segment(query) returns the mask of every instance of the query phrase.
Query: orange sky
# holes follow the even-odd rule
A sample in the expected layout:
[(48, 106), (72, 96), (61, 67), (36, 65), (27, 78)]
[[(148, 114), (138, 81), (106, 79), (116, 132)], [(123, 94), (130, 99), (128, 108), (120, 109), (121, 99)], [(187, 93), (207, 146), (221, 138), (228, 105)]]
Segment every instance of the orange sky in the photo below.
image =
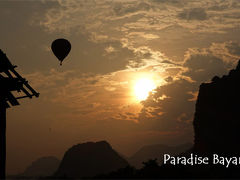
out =
[[(210, 80), (214, 75), (222, 75), (235, 65), (240, 56), (240, 43), (239, 29), (240, 2), (236, 0), (207, 0), (203, 1), (191, 0), (84, 0), (54, 1), (43, 0), (35, 1), (12, 1), (2, 0), (0, 4), (0, 48), (5, 52), (12, 63), (18, 65), (17, 69), (41, 95), (39, 99), (25, 99), (21, 101), (21, 106), (10, 108), (7, 113), (7, 167), (8, 173), (20, 173), (36, 158), (52, 155), (62, 158), (64, 152), (74, 144), (90, 141), (106, 140), (119, 152), (129, 156), (143, 146), (149, 144), (179, 144), (192, 141), (193, 137), (192, 122), (196, 97), (200, 83)], [(51, 43), (57, 38), (67, 38), (71, 43), (73, 48), (61, 67), (50, 49)], [(151, 96), (141, 103), (136, 97), (134, 91), (135, 84), (142, 78), (151, 80), (157, 88)]]

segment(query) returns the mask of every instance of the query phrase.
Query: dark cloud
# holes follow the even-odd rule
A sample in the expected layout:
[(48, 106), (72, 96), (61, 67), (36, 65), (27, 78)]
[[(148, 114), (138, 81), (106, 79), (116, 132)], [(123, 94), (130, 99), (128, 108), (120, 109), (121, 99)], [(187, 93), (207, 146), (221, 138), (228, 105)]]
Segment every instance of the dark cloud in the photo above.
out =
[(216, 75), (222, 75), (227, 72), (227, 69), (223, 61), (220, 59), (210, 54), (206, 55), (197, 54), (193, 54), (186, 60), (183, 66), (188, 68), (188, 70), (187, 71), (183, 73), (183, 75), (188, 76), (192, 79), (196, 81), (201, 82), (207, 81)]
[(183, 3), (181, 2), (185, 0), (149, 0), (152, 2), (159, 3), (170, 4), (172, 4), (175, 5), (173, 4), (178, 5), (180, 4)]
[(166, 80), (164, 81), (168, 82), (172, 82), (173, 80), (174, 79), (170, 76), (164, 79)]
[(216, 3), (213, 5), (209, 7), (208, 6), (208, 10), (217, 11), (223, 11), (229, 9), (236, 9), (240, 7), (240, 3), (239, 0), (226, 1), (224, 0), (219, 2), (217, 3)]
[(230, 54), (240, 56), (240, 44), (236, 42), (230, 42), (226, 44), (226, 48), (227, 48)]
[[(196, 91), (197, 87), (195, 84), (183, 79), (178, 80), (174, 81), (158, 88), (157, 88), (155, 93), (150, 95), (148, 99), (142, 102), (144, 106), (140, 114), (140, 122), (144, 123), (148, 123), (152, 124), (152, 129), (165, 130), (171, 130), (180, 128), (184, 124), (185, 127), (191, 129), (191, 123), (189, 124), (193, 117), (194, 109), (194, 102), (189, 100), (193, 98), (193, 96), (190, 92)], [(181, 119), (181, 124), (179, 120), (179, 119)], [(183, 116), (184, 113), (184, 118)]]
[(178, 18), (188, 20), (197, 20), (201, 21), (209, 19), (208, 18), (208, 16), (204, 8), (195, 8), (191, 9), (186, 9), (181, 12), (178, 14)]
[(152, 8), (151, 7), (148, 3), (144, 2), (142, 2), (135, 4), (135, 3), (133, 4), (129, 4), (125, 5), (121, 3), (116, 4), (114, 8), (113, 9), (114, 13), (118, 16), (123, 16), (127, 14), (134, 13), (140, 11), (148, 11)]
[(208, 10), (218, 11), (222, 11), (228, 9), (229, 7), (229, 5), (227, 4), (220, 5), (216, 4), (216, 5), (209, 7)]
[(174, 65), (178, 65), (177, 64), (171, 61), (167, 60), (163, 60), (161, 63)]

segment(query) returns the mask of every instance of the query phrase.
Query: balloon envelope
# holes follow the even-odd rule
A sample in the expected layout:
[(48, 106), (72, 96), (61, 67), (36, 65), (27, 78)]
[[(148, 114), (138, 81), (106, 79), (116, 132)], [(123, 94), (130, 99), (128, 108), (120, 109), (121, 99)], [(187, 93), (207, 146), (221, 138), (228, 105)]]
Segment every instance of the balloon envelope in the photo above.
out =
[(57, 39), (53, 41), (51, 47), (52, 50), (54, 54), (59, 60), (61, 62), (60, 65), (62, 62), (69, 53), (71, 49), (71, 45), (69, 41), (65, 39)]

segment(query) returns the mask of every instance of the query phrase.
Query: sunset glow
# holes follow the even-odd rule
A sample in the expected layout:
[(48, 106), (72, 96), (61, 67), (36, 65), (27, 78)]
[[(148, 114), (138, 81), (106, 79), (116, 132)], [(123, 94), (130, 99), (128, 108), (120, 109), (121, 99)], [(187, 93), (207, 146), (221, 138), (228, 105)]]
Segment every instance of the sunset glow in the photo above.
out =
[(141, 101), (146, 99), (151, 91), (156, 88), (156, 86), (153, 80), (147, 78), (143, 78), (138, 80), (137, 80), (136, 84), (135, 82), (134, 91), (135, 95), (137, 99), (137, 100)]
[[(129, 171), (135, 175), (143, 169), (145, 174), (144, 162), (156, 156), (134, 156), (137, 152), (146, 146), (157, 145), (153, 153), (157, 153), (159, 144), (174, 147), (180, 145), (181, 153), (186, 152), (182, 148), (182, 144), (189, 143), (194, 148), (195, 129), (194, 122), (198, 101), (200, 85), (213, 82), (214, 86), (228, 75), (229, 70), (236, 69), (240, 55), (240, 0), (82, 0), (0, 0), (0, 16), (1, 20), (0, 37), (0, 49), (5, 55), (0, 56), (0, 102), (3, 106), (11, 105), (7, 110), (7, 128), (0, 123), (0, 136), (7, 137), (6, 150), (6, 174), (10, 177), (23, 174), (38, 158), (55, 156), (60, 164), (68, 149), (82, 143), (104, 141), (108, 142), (111, 147), (124, 157), (128, 157), (133, 160), (130, 165), (139, 170)], [(239, 87), (238, 83), (228, 86), (223, 83), (220, 89), (222, 97), (215, 96), (218, 91), (213, 95), (206, 90), (207, 99), (201, 98), (204, 104), (213, 98), (221, 103), (225, 100), (234, 101), (234, 104), (227, 103), (226, 114), (222, 118), (229, 118), (230, 126), (224, 133), (228, 140), (231, 125), (235, 112), (238, 95), (232, 94), (230, 99), (227, 92), (225, 97), (223, 91), (234, 93), (240, 91), (231, 87)], [(25, 78), (34, 90), (40, 94), (39, 98), (25, 99), (16, 98), (20, 105), (12, 99), (12, 95), (18, 97), (22, 95), (18, 90), (24, 86), (27, 92), (23, 79), (11, 79), (15, 72), (7, 72), (12, 70), (16, 71)], [(208, 137), (213, 140), (215, 136), (220, 144), (221, 137), (217, 136), (220, 126), (216, 125), (216, 133), (213, 127), (215, 120), (209, 126), (214, 137)], [(225, 112), (215, 112), (221, 104), (210, 102), (209, 113), (218, 115)], [(80, 173), (91, 172), (95, 168), (94, 163), (99, 160), (94, 159), (92, 168), (86, 168), (81, 160), (85, 170), (75, 171)], [(107, 159), (98, 163), (113, 170)], [(163, 160), (158, 157), (159, 169)], [(236, 71), (231, 71), (230, 75), (237, 76)], [(0, 152), (0, 165), (4, 159)], [(53, 168), (51, 174), (56, 174), (57, 170)], [(6, 63), (5, 54), (11, 63)], [(3, 146), (0, 139), (0, 151)], [(86, 161), (93, 158), (86, 156)], [(218, 121), (224, 125), (228, 123)], [(169, 173), (173, 176), (178, 173)], [(120, 169), (125, 167), (121, 165)]]

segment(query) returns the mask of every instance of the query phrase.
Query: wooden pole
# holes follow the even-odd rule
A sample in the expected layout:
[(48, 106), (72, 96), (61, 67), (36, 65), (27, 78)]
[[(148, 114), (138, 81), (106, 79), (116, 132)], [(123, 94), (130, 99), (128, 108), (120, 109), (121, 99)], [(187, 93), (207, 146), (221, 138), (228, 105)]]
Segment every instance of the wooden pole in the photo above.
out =
[(6, 173), (5, 175), (6, 165), (6, 105), (5, 107), (4, 101), (0, 101), (0, 179), (5, 179)]

